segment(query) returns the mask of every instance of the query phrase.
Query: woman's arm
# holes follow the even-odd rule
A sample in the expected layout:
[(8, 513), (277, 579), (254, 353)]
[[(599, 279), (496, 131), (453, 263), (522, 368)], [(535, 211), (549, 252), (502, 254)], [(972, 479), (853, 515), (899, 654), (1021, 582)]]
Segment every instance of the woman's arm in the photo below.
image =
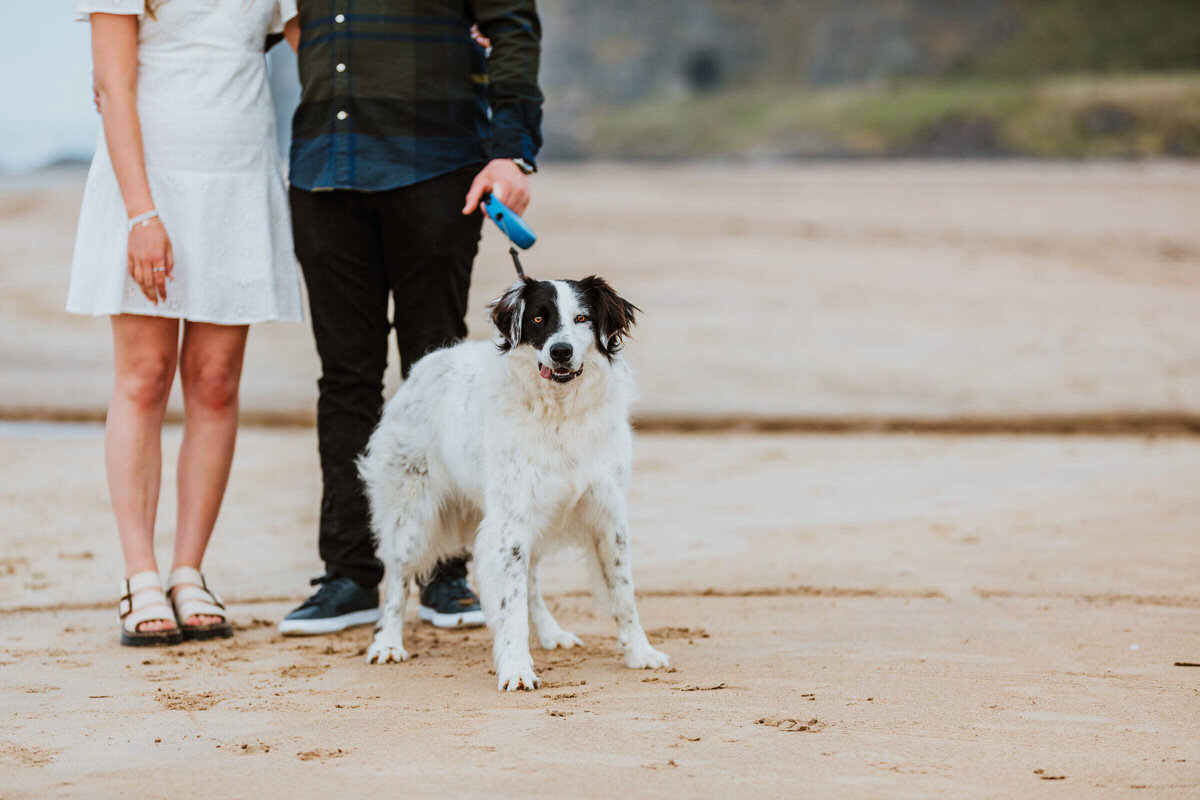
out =
[[(145, 167), (142, 135), (137, 108), (137, 52), (138, 18), (132, 15), (93, 13), (91, 17), (94, 77), (108, 149), (125, 206), (127, 218), (132, 218), (154, 208)], [(166, 298), (166, 279), (173, 276), (173, 256), (169, 239), (160, 219), (154, 218), (147, 224), (139, 224), (129, 233), (128, 266), (130, 273), (149, 300), (154, 303)]]
[(284, 37), (293, 51), (298, 52), (300, 40), (300, 30), (299, 17), (295, 16), (285, 22), (284, 31)]

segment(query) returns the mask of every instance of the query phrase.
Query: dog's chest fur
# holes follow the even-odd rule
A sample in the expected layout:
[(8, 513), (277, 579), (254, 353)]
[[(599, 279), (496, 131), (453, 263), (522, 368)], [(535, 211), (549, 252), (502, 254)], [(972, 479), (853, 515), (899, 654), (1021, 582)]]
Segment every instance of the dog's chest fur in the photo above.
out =
[(610, 364), (598, 356), (589, 359), (575, 386), (551, 387), (536, 377), (536, 361), (526, 353), (514, 352), (501, 359), (500, 368), (493, 373), (493, 387), (486, 417), (484, 464), (489, 481), (487, 493), (500, 499), (508, 486), (535, 487), (542, 507), (550, 517), (568, 511), (592, 485), (599, 483), (621, 486), (628, 481), (632, 442), (627, 414), (633, 393), (632, 377), (622, 359)]

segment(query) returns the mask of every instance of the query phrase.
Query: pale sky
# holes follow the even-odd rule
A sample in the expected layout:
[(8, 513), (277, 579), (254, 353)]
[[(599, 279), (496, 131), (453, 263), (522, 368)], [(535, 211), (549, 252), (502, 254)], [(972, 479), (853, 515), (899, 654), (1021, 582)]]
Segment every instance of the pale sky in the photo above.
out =
[[(36, 168), (54, 159), (67, 156), (91, 159), (100, 120), (91, 103), (90, 25), (73, 21), (73, 0), (0, 0), (5, 22), (0, 27), (0, 172), (21, 172)], [(294, 69), (287, 47), (276, 47), (272, 53), (271, 65)], [(289, 76), (279, 83), (295, 82), (294, 76)]]
[(72, 0), (5, 0), (5, 22), (0, 28), (0, 170), (17, 171), (30, 168), (62, 155), (90, 156), (95, 142), (98, 118), (91, 106), (91, 66), (88, 24), (73, 22)]

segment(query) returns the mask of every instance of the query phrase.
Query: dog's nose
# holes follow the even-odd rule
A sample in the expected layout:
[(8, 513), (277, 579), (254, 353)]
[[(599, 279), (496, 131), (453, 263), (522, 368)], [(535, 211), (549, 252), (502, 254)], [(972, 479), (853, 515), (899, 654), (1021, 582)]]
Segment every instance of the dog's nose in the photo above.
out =
[(552, 345), (549, 352), (552, 359), (557, 363), (568, 362), (571, 358), (574, 350), (570, 344), (560, 343)]

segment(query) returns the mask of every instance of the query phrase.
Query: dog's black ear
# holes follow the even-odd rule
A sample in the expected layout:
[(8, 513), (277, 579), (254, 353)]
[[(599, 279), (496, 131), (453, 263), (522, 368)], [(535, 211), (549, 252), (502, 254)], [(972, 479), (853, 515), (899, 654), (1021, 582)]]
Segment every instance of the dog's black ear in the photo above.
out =
[(521, 337), (522, 319), (525, 307), (524, 295), (529, 282), (528, 278), (521, 278), (513, 282), (503, 295), (492, 302), (488, 307), (491, 313), (491, 319), (503, 339), (499, 345), (501, 352), (506, 352), (519, 344)]
[(586, 303), (591, 310), (594, 317), (594, 325), (599, 349), (610, 359), (621, 349), (623, 340), (629, 333), (636, 321), (634, 313), (641, 310), (617, 294), (615, 290), (602, 278), (592, 275), (579, 282)]

